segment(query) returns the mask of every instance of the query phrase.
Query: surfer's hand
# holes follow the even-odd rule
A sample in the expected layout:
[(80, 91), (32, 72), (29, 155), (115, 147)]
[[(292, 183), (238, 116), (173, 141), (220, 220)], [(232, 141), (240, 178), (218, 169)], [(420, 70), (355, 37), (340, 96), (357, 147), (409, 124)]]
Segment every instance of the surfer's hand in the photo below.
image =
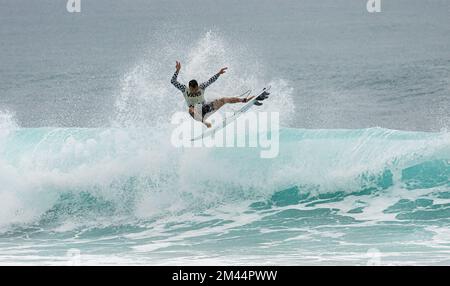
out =
[(177, 61), (176, 62), (176, 70), (178, 73), (181, 68), (181, 63)]
[(218, 73), (219, 75), (220, 73), (220, 75), (225, 73), (225, 71), (229, 68), (225, 67), (221, 69)]

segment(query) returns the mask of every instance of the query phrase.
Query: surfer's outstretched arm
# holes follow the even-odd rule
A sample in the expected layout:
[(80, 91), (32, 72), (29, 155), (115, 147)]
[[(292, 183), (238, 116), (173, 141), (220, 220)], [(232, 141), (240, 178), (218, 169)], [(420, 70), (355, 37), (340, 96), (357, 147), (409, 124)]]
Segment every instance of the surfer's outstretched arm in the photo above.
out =
[(218, 73), (216, 74), (207, 81), (202, 83), (199, 85), (200, 89), (204, 89), (213, 83), (219, 78), (220, 74)]
[(180, 62), (176, 61), (176, 70), (172, 77), (171, 82), (174, 86), (182, 92), (185, 92), (186, 88), (186, 85), (182, 84), (177, 81), (177, 77), (181, 66)]
[(218, 79), (221, 74), (226, 73), (224, 72), (228, 69), (227, 68), (228, 67), (223, 68), (216, 74), (207, 81), (208, 82), (201, 83), (199, 87), (202, 89), (204, 89), (213, 83)]

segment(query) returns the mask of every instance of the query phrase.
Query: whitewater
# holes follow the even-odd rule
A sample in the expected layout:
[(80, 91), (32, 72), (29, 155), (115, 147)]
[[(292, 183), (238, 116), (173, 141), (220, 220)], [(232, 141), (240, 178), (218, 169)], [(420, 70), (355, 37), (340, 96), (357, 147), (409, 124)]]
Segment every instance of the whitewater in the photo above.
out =
[(91, 264), (133, 263), (160, 264), (189, 263), (286, 264), (369, 263), (376, 255), (385, 263), (448, 263), (448, 229), (450, 206), (450, 133), (434, 133), (405, 132), (376, 128), (353, 130), (311, 130), (287, 128), (280, 129), (280, 155), (273, 160), (261, 159), (257, 148), (218, 148), (180, 149), (164, 145), (165, 137), (154, 138), (152, 129), (107, 128), (16, 128), (3, 133), (0, 165), (1, 199), (1, 264), (8, 264), (13, 252), (15, 262), (56, 264), (65, 262), (68, 249), (79, 249), (84, 263)]
[[(421, 1), (391, 1), (383, 6), (385, 13), (372, 17), (353, 1), (325, 1), (333, 9), (326, 10), (318, 1), (241, 1), (238, 11), (223, 1), (199, 1), (201, 8), (191, 10), (175, 1), (98, 1), (84, 5), (80, 17), (69, 17), (49, 0), (18, 7), (10, 2), (0, 12), (0, 35), (6, 44), (0, 50), (2, 66), (0, 70), (0, 265), (450, 265), (450, 174), (449, 59), (448, 14), (440, 5), (448, 5), (446, 1), (432, 1), (423, 9)], [(275, 158), (261, 158), (262, 147), (212, 147), (184, 148), (171, 145), (171, 136), (178, 126), (171, 123), (172, 115), (186, 109), (182, 96), (170, 83), (176, 60), (183, 62), (179, 81), (207, 79), (225, 65), (230, 69), (206, 90), (208, 100), (271, 86), (271, 96), (255, 111), (279, 113), (279, 152)], [(217, 115), (235, 111), (239, 106), (226, 105)], [(203, 17), (177, 17), (198, 13)], [(186, 112), (185, 122), (192, 120)]]

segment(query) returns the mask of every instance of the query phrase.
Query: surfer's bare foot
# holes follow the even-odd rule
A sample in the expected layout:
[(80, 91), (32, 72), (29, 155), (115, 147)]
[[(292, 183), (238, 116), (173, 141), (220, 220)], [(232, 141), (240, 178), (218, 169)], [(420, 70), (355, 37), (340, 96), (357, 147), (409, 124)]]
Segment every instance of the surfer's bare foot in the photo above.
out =
[(210, 124), (212, 123), (206, 122), (203, 123), (208, 127), (206, 128), (211, 128), (212, 125)]

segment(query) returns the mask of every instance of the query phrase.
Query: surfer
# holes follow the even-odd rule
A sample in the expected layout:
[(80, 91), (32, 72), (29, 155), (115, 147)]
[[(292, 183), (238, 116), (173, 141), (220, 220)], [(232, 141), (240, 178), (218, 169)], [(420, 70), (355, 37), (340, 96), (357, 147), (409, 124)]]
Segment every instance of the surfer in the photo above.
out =
[(199, 85), (195, 79), (188, 82), (188, 87), (184, 84), (179, 83), (176, 79), (181, 68), (181, 63), (176, 60), (176, 71), (172, 77), (171, 82), (174, 86), (182, 92), (188, 107), (189, 114), (196, 120), (204, 123), (209, 128), (211, 127), (211, 123), (204, 121), (207, 117), (227, 103), (244, 103), (255, 97), (253, 96), (245, 98), (233, 97), (225, 97), (214, 100), (210, 102), (206, 102), (204, 95), (205, 89), (219, 78), (219, 76), (225, 73), (228, 67), (223, 68), (216, 74), (207, 81)]

